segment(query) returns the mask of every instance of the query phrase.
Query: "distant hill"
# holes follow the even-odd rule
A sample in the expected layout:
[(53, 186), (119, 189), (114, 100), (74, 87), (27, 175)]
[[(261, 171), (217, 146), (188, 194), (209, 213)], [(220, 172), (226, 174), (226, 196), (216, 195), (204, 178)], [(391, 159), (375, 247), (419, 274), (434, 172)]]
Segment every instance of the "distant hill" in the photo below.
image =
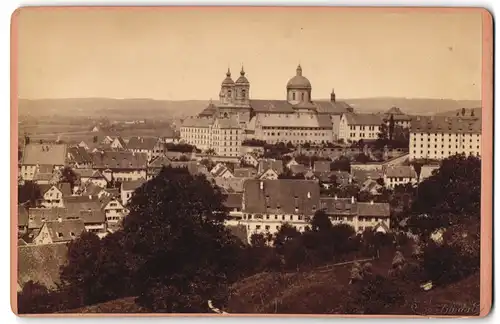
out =
[(392, 98), (388, 97), (386, 98), (340, 99), (351, 105), (355, 111), (362, 112), (384, 112), (394, 106), (400, 108), (405, 113), (412, 115), (430, 115), (457, 110), (463, 108), (468, 108), (466, 109), (481, 107), (481, 100), (463, 100), (441, 99), (423, 99), (401, 98)]
[[(70, 117), (105, 117), (119, 120), (152, 118), (157, 119), (172, 119), (195, 115), (200, 112), (209, 104), (209, 100), (196, 100), (176, 101), (145, 99), (79, 98), (72, 98), (68, 99), (41, 99), (33, 100), (19, 99), (19, 116), (36, 118), (49, 116)], [(399, 98), (365, 98), (361, 99), (339, 99), (350, 104), (359, 112), (383, 112), (394, 106), (409, 114), (429, 115), (433, 114), (454, 111), (463, 108), (476, 108), (482, 106), (479, 100), (424, 99)]]
[[(470, 109), (466, 108), (466, 116), (470, 116), (473, 111), (474, 115), (474, 116), (481, 117), (482, 112), (482, 108), (472, 108)], [(462, 109), (455, 109), (457, 110), (448, 111), (440, 113), (438, 113), (435, 115), (442, 116), (457, 116), (457, 114), (462, 114)]]
[(143, 119), (169, 119), (188, 116), (196, 114), (202, 110), (208, 105), (209, 101), (198, 101), (194, 100), (182, 101), (152, 100), (154, 99), (122, 99), (100, 98), (73, 98), (69, 99), (39, 99), (35, 100), (19, 99), (19, 115), (27, 117), (49, 116), (68, 117), (105, 117), (116, 120)]

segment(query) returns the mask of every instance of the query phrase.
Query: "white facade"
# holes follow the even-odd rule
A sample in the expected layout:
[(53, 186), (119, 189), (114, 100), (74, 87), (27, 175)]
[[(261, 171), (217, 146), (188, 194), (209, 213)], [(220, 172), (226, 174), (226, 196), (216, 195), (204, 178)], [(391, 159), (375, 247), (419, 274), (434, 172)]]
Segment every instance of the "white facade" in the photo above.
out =
[(377, 140), (379, 135), (382, 121), (376, 115), (372, 115), (368, 114), (358, 115), (351, 113), (347, 113), (342, 115), (339, 126), (339, 139), (341, 139), (345, 142), (355, 142), (361, 140)]
[(460, 154), (480, 156), (481, 154), (481, 133), (440, 133), (436, 132), (432, 133), (412, 131), (410, 134), (410, 160), (419, 159), (432, 159), (441, 160), (453, 155)]

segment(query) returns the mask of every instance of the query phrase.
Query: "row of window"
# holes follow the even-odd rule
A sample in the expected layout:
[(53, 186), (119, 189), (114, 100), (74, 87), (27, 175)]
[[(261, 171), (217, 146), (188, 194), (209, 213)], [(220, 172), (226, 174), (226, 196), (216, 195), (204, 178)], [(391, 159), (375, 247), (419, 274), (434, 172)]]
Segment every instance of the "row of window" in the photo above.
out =
[[(376, 134), (372, 133), (368, 133), (368, 137), (365, 137), (365, 133), (359, 133), (359, 137), (364, 138), (375, 138), (376, 136)], [(350, 133), (349, 136), (352, 137), (357, 137), (356, 134), (357, 133)]]
[(482, 135), (478, 133), (413, 133), (410, 135), (414, 138), (418, 137), (417, 136), (423, 137), (436, 136), (434, 137), (443, 136), (441, 137), (447, 136), (451, 137), (452, 136), (456, 136), (475, 137), (479, 137)]
[[(455, 145), (455, 149), (457, 149), (461, 146), (459, 145)], [(464, 149), (466, 148), (466, 145), (462, 145), (461, 148)], [(473, 145), (469, 145), (469, 149), (472, 149), (473, 147)], [(448, 148), (451, 149), (452, 147), (452, 145), (448, 145)], [(424, 146), (425, 145), (421, 144), (420, 147), (423, 148)], [(434, 148), (437, 148), (438, 146), (439, 145), (434, 145)], [(477, 149), (481, 148), (479, 147), (481, 146), (477, 145)], [(430, 148), (430, 146), (428, 143), (427, 148)], [(441, 145), (441, 148), (444, 148), (444, 145)], [(416, 148), (416, 144), (414, 144), (414, 148)]]
[(294, 132), (290, 133), (286, 132), (282, 134), (281, 132), (264, 132), (264, 135), (267, 136), (308, 136), (320, 136), (324, 137), (328, 135), (325, 133), (304, 133)]
[[(457, 142), (460, 140), (457, 138), (455, 138), (455, 142)], [(464, 142), (467, 140), (464, 138), (462, 138), (462, 142)], [(434, 141), (437, 142), (439, 138), (435, 138)], [(452, 138), (449, 138), (448, 141), (451, 142), (452, 140)], [(439, 141), (441, 142), (445, 140), (444, 139), (440, 139)], [(425, 142), (427, 140), (421, 139), (421, 141)], [(468, 140), (472, 143), (473, 141), (472, 139)], [(480, 140), (478, 137), (477, 142), (480, 142)], [(431, 141), (430, 137), (429, 139), (429, 143)], [(413, 143), (416, 139), (413, 139), (415, 140), (412, 140)]]
[(358, 130), (365, 130), (374, 131), (376, 128), (378, 131), (379, 126), (362, 126), (350, 125), (349, 128), (351, 130), (356, 130), (356, 127), (358, 127)]
[[(433, 153), (430, 151), (427, 153), (427, 150), (425, 153), (431, 155), (437, 156), (438, 152), (439, 151), (434, 151), (434, 153)], [(480, 152), (475, 152), (473, 151), (468, 154), (472, 155), (476, 154), (475, 155), (479, 156)], [(451, 152), (447, 152), (447, 154), (452, 155), (454, 155), (456, 153), (461, 153), (459, 152), (455, 152), (449, 151)], [(443, 156), (445, 155), (445, 151), (441, 151), (441, 156)], [(420, 152), (420, 155), (422, 155), (424, 154), (424, 152), (422, 149)], [(417, 151), (415, 150), (414, 149), (413, 154), (417, 154)]]

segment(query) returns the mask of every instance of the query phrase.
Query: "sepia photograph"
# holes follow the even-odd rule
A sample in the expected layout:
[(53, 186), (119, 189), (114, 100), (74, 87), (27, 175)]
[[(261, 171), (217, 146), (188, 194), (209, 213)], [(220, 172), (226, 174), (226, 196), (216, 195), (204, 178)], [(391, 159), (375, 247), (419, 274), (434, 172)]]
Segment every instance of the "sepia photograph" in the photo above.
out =
[(489, 314), (492, 297), (492, 81), (492, 15), (481, 8), (211, 7), (22, 7), (12, 15), (12, 124), (11, 150), (12, 222), (12, 310), (20, 316), (129, 315), (136, 314), (246, 316), (428, 316), (477, 317)]

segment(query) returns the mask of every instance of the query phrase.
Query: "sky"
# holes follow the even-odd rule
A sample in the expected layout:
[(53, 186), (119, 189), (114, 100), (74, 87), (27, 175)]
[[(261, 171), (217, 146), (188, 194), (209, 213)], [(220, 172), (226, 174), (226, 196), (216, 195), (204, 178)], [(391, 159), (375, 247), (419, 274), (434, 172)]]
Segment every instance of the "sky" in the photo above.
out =
[(333, 87), (338, 98), (396, 97), (419, 98), (481, 99), (482, 15), (480, 11), (456, 11), (446, 12), (321, 8), (181, 8), (106, 9), (90, 8), (79, 9), (65, 8), (37, 9), (23, 8), (14, 15), (14, 37), (17, 41), (18, 97), (27, 99), (100, 97), (117, 98), (145, 98), (175, 100), (216, 100), (228, 66), (235, 81), (243, 64), (250, 86), (250, 96), (254, 99), (285, 99), (286, 83), (295, 73), (297, 65), (301, 63), (303, 74), (312, 82), (312, 98), (328, 98)]

